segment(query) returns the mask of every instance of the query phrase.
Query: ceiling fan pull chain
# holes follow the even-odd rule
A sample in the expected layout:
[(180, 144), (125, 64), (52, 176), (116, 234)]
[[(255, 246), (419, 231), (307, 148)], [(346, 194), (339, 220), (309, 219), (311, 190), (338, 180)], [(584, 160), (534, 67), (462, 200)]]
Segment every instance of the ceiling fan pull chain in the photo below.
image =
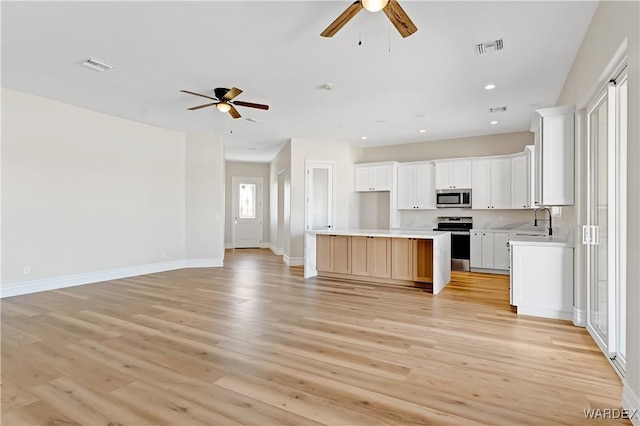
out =
[(362, 45), (362, 18), (360, 15), (359, 20), (359, 40), (358, 44), (359, 46)]
[(392, 25), (390, 20), (389, 22), (388, 29), (389, 29), (388, 34), (388, 52), (391, 53), (391, 29)]

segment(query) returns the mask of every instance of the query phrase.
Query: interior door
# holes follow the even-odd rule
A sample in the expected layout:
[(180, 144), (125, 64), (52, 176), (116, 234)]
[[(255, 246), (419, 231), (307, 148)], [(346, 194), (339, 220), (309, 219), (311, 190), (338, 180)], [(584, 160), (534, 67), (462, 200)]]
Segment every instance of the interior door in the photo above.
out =
[(329, 229), (333, 227), (333, 163), (307, 162), (306, 185), (306, 230), (314, 230)]
[(262, 245), (263, 227), (262, 217), (263, 213), (262, 192), (262, 177), (246, 177), (232, 176), (232, 208), (233, 226), (232, 230), (233, 248), (258, 248)]

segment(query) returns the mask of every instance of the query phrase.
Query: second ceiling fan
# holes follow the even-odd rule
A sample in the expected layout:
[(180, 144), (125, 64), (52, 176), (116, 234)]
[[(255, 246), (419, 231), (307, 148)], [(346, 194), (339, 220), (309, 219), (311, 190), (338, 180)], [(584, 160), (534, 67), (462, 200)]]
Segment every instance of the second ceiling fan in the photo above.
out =
[(269, 110), (269, 106), (267, 105), (241, 101), (234, 101), (233, 99), (243, 91), (233, 86), (231, 89), (223, 88), (218, 88), (214, 89), (215, 97), (210, 96), (186, 90), (181, 90), (181, 92), (206, 98), (215, 101), (215, 102), (205, 104), (194, 107), (188, 108), (188, 110), (195, 110), (216, 105), (214, 106), (222, 112), (228, 112), (235, 119), (242, 117), (233, 105)]
[(418, 31), (416, 27), (404, 10), (396, 0), (356, 0), (335, 20), (320, 34), (324, 37), (332, 37), (361, 10), (365, 9), (372, 12), (383, 11), (401, 35), (403, 37), (407, 37)]

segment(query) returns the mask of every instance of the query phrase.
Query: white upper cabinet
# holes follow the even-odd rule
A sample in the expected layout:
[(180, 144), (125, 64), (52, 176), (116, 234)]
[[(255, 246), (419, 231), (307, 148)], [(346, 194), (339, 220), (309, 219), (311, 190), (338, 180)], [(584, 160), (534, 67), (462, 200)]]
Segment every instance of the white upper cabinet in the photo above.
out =
[(486, 159), (473, 160), (472, 169), (472, 192), (471, 196), (473, 209), (511, 209), (511, 159), (507, 157), (502, 158)]
[(403, 163), (398, 165), (397, 170), (397, 181), (398, 185), (397, 196), (397, 207), (399, 210), (422, 209), (436, 209), (435, 190), (435, 165), (431, 162), (422, 162), (420, 163)]
[(534, 134), (535, 148), (535, 192), (534, 201), (536, 206), (551, 206), (574, 205), (574, 124), (575, 106), (562, 106), (551, 108), (539, 109), (535, 111), (531, 129)]
[(451, 160), (449, 161), (439, 161), (435, 163), (435, 185), (436, 189), (471, 189), (471, 160)]
[(380, 191), (391, 191), (392, 181), (393, 162), (386, 162), (384, 163), (369, 163), (357, 164), (354, 166), (355, 172), (355, 191), (361, 192)]
[(514, 156), (511, 160), (511, 209), (528, 209), (533, 208), (534, 180), (533, 170), (534, 160), (534, 146), (526, 146), (524, 153)]

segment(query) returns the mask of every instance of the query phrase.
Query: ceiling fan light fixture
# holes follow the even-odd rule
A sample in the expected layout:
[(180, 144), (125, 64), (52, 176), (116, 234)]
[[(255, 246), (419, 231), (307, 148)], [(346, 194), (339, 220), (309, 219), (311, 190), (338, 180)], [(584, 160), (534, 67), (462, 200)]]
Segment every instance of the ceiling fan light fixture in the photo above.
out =
[(361, 3), (364, 9), (371, 12), (377, 12), (383, 9), (388, 4), (389, 0), (361, 0)]
[(216, 108), (220, 111), (225, 113), (230, 111), (231, 107), (231, 105), (225, 102), (221, 102), (217, 104), (216, 103)]

